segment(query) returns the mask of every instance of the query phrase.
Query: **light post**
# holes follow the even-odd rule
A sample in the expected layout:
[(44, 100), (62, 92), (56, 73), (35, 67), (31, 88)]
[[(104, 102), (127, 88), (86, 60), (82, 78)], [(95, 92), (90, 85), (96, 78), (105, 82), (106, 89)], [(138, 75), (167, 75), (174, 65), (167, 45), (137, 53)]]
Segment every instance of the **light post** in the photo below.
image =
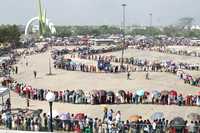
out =
[(51, 60), (51, 56), (52, 46), (50, 46), (50, 50), (49, 61), (49, 71), (48, 75), (52, 75)]
[(49, 57), (49, 75), (52, 75), (51, 66), (51, 57)]
[(49, 102), (50, 110), (50, 131), (53, 132), (53, 125), (52, 122), (53, 124), (52, 115), (52, 106), (55, 99), (55, 97), (54, 93), (50, 92), (48, 92), (46, 96), (46, 100)]
[(122, 57), (121, 64), (121, 69), (123, 69), (124, 58), (124, 54), (125, 40), (125, 10), (126, 4), (122, 4), (123, 12), (123, 29), (122, 27), (123, 38), (122, 51), (122, 52), (121, 59)]

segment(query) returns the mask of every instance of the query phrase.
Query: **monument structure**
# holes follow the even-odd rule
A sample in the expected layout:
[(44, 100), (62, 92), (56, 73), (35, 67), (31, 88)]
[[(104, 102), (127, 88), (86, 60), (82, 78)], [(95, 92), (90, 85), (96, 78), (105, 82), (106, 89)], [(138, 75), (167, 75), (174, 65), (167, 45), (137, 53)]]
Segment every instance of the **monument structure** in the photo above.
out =
[(31, 24), (35, 23), (33, 22), (38, 22), (39, 29), (39, 33), (40, 37), (43, 37), (49, 30), (51, 34), (55, 34), (56, 32), (56, 30), (53, 23), (49, 21), (49, 20), (46, 16), (46, 9), (45, 11), (42, 7), (41, 0), (38, 0), (38, 14), (39, 14), (38, 16), (31, 19), (27, 22), (25, 30), (25, 36), (29, 35), (30, 31), (30, 28)]

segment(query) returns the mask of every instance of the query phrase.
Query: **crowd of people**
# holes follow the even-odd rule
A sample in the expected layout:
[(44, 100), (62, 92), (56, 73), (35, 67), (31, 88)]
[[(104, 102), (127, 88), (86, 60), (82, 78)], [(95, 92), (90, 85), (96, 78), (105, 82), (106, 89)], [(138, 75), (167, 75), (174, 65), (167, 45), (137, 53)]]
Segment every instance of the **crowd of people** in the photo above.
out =
[(101, 47), (97, 48), (99, 47), (96, 48), (88, 46), (78, 46), (80, 47), (71, 48), (73, 49), (68, 48), (60, 49), (55, 49), (51, 51), (53, 57), (54, 56), (60, 56), (70, 53), (77, 53), (87, 55), (91, 55), (104, 53), (118, 51), (122, 49), (121, 47), (117, 46), (108, 46), (103, 48)]
[[(179, 68), (174, 64), (170, 64), (171, 62), (166, 63), (166, 65), (162, 62), (158, 62), (152, 63), (154, 62), (148, 62), (147, 60), (143, 60), (136, 58), (124, 58), (124, 63), (123, 68), (120, 63), (121, 61), (121, 59), (119, 58), (107, 56), (89, 55), (90, 56), (82, 55), (76, 57), (72, 55), (71, 58), (71, 59), (64, 59), (64, 57), (59, 57), (54, 58), (54, 67), (63, 69), (76, 71), (89, 72), (108, 72), (112, 73), (125, 72), (145, 71), (150, 71), (155, 72), (160, 71), (164, 71), (176, 73), (176, 70)], [(77, 58), (84, 59), (93, 60), (97, 61), (96, 65), (91, 65), (75, 61), (72, 61), (72, 60), (73, 58)], [(190, 68), (185, 66), (186, 69), (198, 69), (198, 67), (190, 67)], [(179, 65), (182, 67), (185, 65)]]
[(193, 41), (193, 40), (189, 38), (177, 37), (170, 37), (164, 36), (166, 37), (162, 36), (158, 37), (151, 38), (153, 37), (138, 36), (138, 37), (136, 36), (135, 38), (127, 42), (129, 45), (143, 47), (148, 47), (148, 48), (156, 46), (199, 46), (199, 42), (197, 41)]
[(158, 47), (159, 46), (149, 47), (144, 47), (146, 46), (141, 47), (140, 45), (136, 45), (136, 46), (131, 47), (139, 50), (144, 50), (155, 51), (157, 52), (170, 54), (181, 55), (187, 56), (200, 57), (200, 53), (198, 51), (185, 49), (179, 49), (167, 47), (162, 46)]
[[(19, 50), (13, 50), (9, 52), (10, 53), (5, 55), (1, 57), (0, 58), (0, 77), (6, 76), (10, 76), (12, 72), (14, 74), (17, 74), (18, 72), (18, 67), (12, 65), (14, 65), (17, 61), (19, 56), (20, 57), (24, 57), (24, 59), (25, 59), (27, 55), (31, 55), (41, 53), (46, 52), (48, 48), (48, 45), (47, 44), (45, 45), (40, 46), (42, 47), (36, 46), (32, 48)], [(28, 62), (26, 62), (26, 65), (28, 65)]]
[[(194, 77), (190, 74), (187, 73), (183, 70), (182, 69), (190, 70), (194, 70), (198, 71), (199, 70), (199, 66), (194, 64), (190, 64), (182, 63), (177, 64), (172, 61), (159, 61), (161, 62), (156, 61), (152, 61), (144, 60), (131, 57), (133, 58), (124, 58), (123, 60), (126, 65), (124, 67), (125, 72), (145, 71), (152, 72), (160, 71), (163, 72), (170, 72), (176, 74), (179, 78), (180, 79), (184, 80), (184, 83), (187, 83), (192, 85), (199, 86), (200, 80), (200, 78), (198, 77)], [(85, 56), (79, 55), (77, 58), (92, 60), (102, 60), (116, 63), (120, 63), (122, 59), (121, 58), (117, 58), (113, 56), (107, 56), (95, 55), (91, 55)], [(76, 56), (75, 55), (71, 55), (71, 58), (76, 58)], [(119, 67), (121, 71), (120, 64), (119, 66)]]
[(45, 129), (42, 129), (42, 124), (41, 126), (42, 119), (40, 115), (40, 113), (43, 111), (38, 110), (34, 111), (34, 112), (30, 110), (26, 109), (24, 110), (18, 110), (17, 112), (13, 113), (13, 111), (4, 110), (0, 116), (0, 126), (4, 125), (6, 129), (18, 130), (35, 131), (41, 131)]
[[(133, 71), (137, 69), (135, 68), (134, 68), (130, 65), (134, 65), (142, 67), (138, 69), (140, 69), (150, 71), (159, 71), (164, 69), (170, 71), (174, 71), (180, 68), (182, 69), (191, 70), (199, 70), (199, 65), (197, 64), (191, 64), (182, 62), (180, 63), (176, 63), (172, 61), (152, 61), (136, 58), (133, 57), (129, 58), (124, 58), (123, 61), (126, 64), (129, 64), (129, 66), (126, 66), (121, 67), (120, 65), (112, 64), (110, 62), (118, 63), (122, 62), (122, 60), (123, 59), (112, 56), (108, 56), (96, 55), (96, 54), (114, 51), (116, 50), (112, 47), (108, 49), (110, 50), (100, 49), (98, 49), (98, 52), (94, 52), (90, 49), (88, 49), (78, 50), (78, 56), (77, 58), (83, 59), (94, 60), (98, 61), (109, 62), (110, 65), (109, 67), (105, 67), (105, 71), (112, 72), (121, 71), (123, 67), (125, 68), (122, 70)], [(54, 51), (51, 52), (53, 53), (52, 56), (55, 61), (56, 61), (55, 66), (56, 67), (62, 66), (62, 68), (69, 70), (75, 70), (89, 72), (94, 72), (97, 71), (98, 67), (99, 66), (96, 67), (93, 65), (82, 64), (84, 68), (85, 69), (81, 70), (81, 63), (77, 63), (75, 62), (71, 64), (67, 65), (61, 65), (59, 59), (67, 53), (65, 52), (56, 50), (56, 52)], [(71, 54), (71, 58), (75, 58), (75, 54)], [(91, 52), (86, 52), (86, 51), (90, 51)], [(91, 67), (91, 71), (90, 71), (90, 67)], [(58, 56), (58, 60), (57, 58)]]
[(32, 87), (28, 85), (21, 83), (17, 83), (16, 81), (11, 83), (9, 81), (7, 85), (12, 89), (10, 90), (12, 90), (21, 96), (28, 99), (37, 100), (45, 100), (46, 94), (49, 92), (53, 92), (55, 95), (55, 100), (56, 102), (60, 102), (76, 104), (129, 104), (153, 104), (170, 105), (172, 104), (180, 106), (200, 106), (200, 92), (194, 95), (189, 94), (186, 96), (184, 96), (180, 93), (174, 90), (169, 91), (165, 90), (161, 91), (161, 92), (157, 90), (150, 92), (144, 91), (143, 89), (139, 89), (135, 91), (128, 91), (120, 90), (117, 92), (101, 90), (93, 90), (89, 92), (85, 92), (81, 89), (73, 90), (53, 91), (46, 89), (41, 89)]
[[(123, 68), (120, 63), (122, 59), (112, 56), (92, 55), (86, 55), (78, 54), (80, 55), (71, 54), (67, 60), (64, 59), (64, 56), (58, 58), (56, 57), (54, 58), (55, 62), (54, 63), (54, 67), (57, 68), (73, 71), (92, 72), (105, 72), (109, 73), (128, 72), (136, 72), (140, 71), (147, 72), (158, 72), (156, 71), (165, 72), (169, 72), (177, 75), (178, 79), (185, 81), (183, 82), (189, 84), (196, 86), (199, 86), (200, 82), (200, 77), (195, 77), (183, 70), (194, 70), (198, 71), (199, 70), (199, 66), (194, 64), (190, 64), (182, 63), (177, 64), (172, 61), (159, 61), (161, 62), (155, 61), (150, 61), (137, 58), (124, 58), (123, 60), (124, 64)], [(97, 61), (97, 65), (91, 65), (71, 60), (77, 58), (91, 60)]]
[[(54, 68), (62, 69), (70, 71), (75, 71), (88, 72), (97, 73), (101, 72), (112, 73), (117, 73), (121, 72), (121, 66), (116, 64), (117, 65), (114, 65), (109, 62), (103, 60), (99, 61), (97, 61), (97, 65), (83, 63), (79, 61), (78, 63), (78, 61), (74, 61), (71, 59), (60, 59), (62, 60), (56, 59), (54, 62)], [(128, 69), (124, 69), (124, 73), (125, 71), (126, 70)], [(126, 67), (128, 66), (123, 66)]]
[(5, 75), (10, 75), (12, 71), (13, 72), (14, 71), (14, 67), (12, 65), (16, 63), (16, 59), (15, 56), (11, 55), (12, 56), (0, 57), (0, 77), (7, 76)]
[[(175, 117), (174, 119), (170, 120), (165, 119), (163, 112), (157, 112), (151, 115), (151, 119), (142, 119), (142, 116), (136, 115), (131, 115), (127, 120), (123, 120), (121, 112), (119, 111), (114, 112), (113, 110), (106, 107), (103, 108), (102, 118), (93, 118), (86, 115), (88, 114), (80, 113), (74, 114), (69, 112), (63, 113), (53, 112), (53, 118), (52, 122), (53, 126), (53, 130), (60, 131), (66, 131), (80, 133), (138, 133), (198, 133), (200, 130), (200, 118), (199, 120), (200, 115), (195, 113), (188, 114), (187, 117), (190, 121), (185, 120), (180, 117)], [(28, 110), (21, 110), (14, 114), (8, 112), (4, 112), (0, 117), (0, 126), (5, 126), (6, 129), (18, 130), (31, 131), (51, 131), (51, 121), (49, 113), (42, 113), (42, 111), (37, 111), (37, 113), (32, 112), (28, 114)]]
[[(29, 99), (34, 100), (45, 100), (46, 94), (50, 91), (54, 93), (56, 102), (60, 102), (76, 104), (149, 104), (172, 105), (170, 104), (181, 106), (200, 106), (200, 91), (195, 95), (191, 95), (183, 96), (182, 94), (178, 94), (175, 90), (167, 91), (168, 90), (148, 92), (141, 89), (134, 91), (127, 91), (121, 90), (117, 92), (101, 90), (94, 90), (90, 92), (85, 92), (81, 89), (77, 90), (51, 91), (53, 90), (35, 88), (25, 84), (16, 82), (4, 81), (2, 83), (3, 86), (8, 86), (20, 96), (27, 99), (27, 105), (29, 108)], [(166, 132), (182, 132), (186, 133), (188, 132), (195, 133), (200, 132), (200, 118), (197, 120), (186, 121), (181, 118), (176, 118), (170, 121), (164, 119), (164, 117), (151, 120), (143, 120), (141, 116), (135, 116), (126, 121), (122, 121), (120, 110), (114, 114), (113, 109), (109, 110), (105, 107), (102, 119), (96, 118), (91, 118), (82, 113), (76, 114), (65, 113), (56, 115), (53, 120), (54, 129), (59, 130), (82, 132), (110, 133), (131, 132), (159, 133)], [(50, 121), (49, 114), (44, 113), (41, 118), (40, 114), (34, 115), (25, 115), (20, 112), (14, 115), (10, 113), (10, 105), (9, 100), (6, 103), (6, 107), (3, 113), (0, 117), (0, 125), (5, 125), (6, 128), (10, 129), (30, 131), (50, 131)], [(122, 69), (126, 72), (141, 70), (142, 71), (163, 71), (163, 66), (164, 66), (171, 72), (176, 73), (178, 78), (183, 79), (187, 83), (192, 83), (194, 85), (198, 85), (198, 81), (193, 82), (193, 78), (182, 71), (178, 71), (178, 67), (183, 67), (186, 69), (194, 69), (198, 71), (199, 67), (189, 67), (189, 64), (176, 65), (169, 64), (165, 65), (159, 65), (159, 63), (149, 63), (149, 61), (132, 58), (123, 59), (126, 66), (121, 69), (120, 65), (112, 66), (114, 68), (107, 68), (102, 70), (106, 72), (120, 72)], [(122, 59), (108, 56), (94, 55), (87, 54), (80, 52), (77, 58), (101, 61), (100, 63), (110, 62), (120, 63)], [(85, 72), (100, 72), (99, 65), (95, 66), (83, 64), (69, 63), (69, 66), (65, 65), (65, 69), (70, 70), (79, 70)], [(14, 63), (8, 62), (4, 68), (3, 64), (3, 69), (12, 69), (17, 74), (18, 68), (9, 67)], [(108, 49), (104, 51), (101, 48), (98, 53), (102, 53), (106, 51), (111, 51), (114, 49)], [(140, 67), (129, 67), (134, 65), (138, 66)], [(75, 58), (72, 54), (70, 58)], [(179, 119), (179, 124), (176, 123)]]
[[(180, 69), (193, 70), (199, 70), (199, 65), (197, 64), (180, 63), (176, 63), (173, 61), (152, 61), (145, 59), (141, 59), (133, 57), (129, 57), (131, 58), (123, 58), (123, 62), (126, 64), (136, 65), (137, 66), (141, 66), (148, 71), (160, 71), (160, 69), (170, 69), (172, 68), (177, 69), (182, 68)], [(71, 55), (71, 58), (78, 58), (92, 60), (103, 60), (112, 62), (116, 63), (120, 63), (122, 60), (122, 58), (117, 57), (113, 56), (95, 55), (82, 55), (80, 54), (76, 57), (75, 55)]]

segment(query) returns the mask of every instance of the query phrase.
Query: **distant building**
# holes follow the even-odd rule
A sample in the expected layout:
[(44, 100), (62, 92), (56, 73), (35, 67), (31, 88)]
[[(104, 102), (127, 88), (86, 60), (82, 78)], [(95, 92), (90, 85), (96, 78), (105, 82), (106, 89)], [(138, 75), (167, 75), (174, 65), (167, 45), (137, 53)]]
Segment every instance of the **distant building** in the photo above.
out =
[(115, 41), (112, 39), (92, 39), (93, 44), (96, 45), (111, 45), (115, 44)]
[(116, 43), (122, 42), (121, 41), (121, 36), (119, 35), (112, 35), (109, 37), (107, 38), (112, 40)]

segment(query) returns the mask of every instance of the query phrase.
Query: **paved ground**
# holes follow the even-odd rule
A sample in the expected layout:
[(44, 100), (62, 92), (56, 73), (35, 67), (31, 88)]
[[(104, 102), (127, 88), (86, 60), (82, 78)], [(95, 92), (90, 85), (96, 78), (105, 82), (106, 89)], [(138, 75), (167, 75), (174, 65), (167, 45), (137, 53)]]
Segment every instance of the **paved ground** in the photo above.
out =
[[(168, 60), (166, 61), (173, 60), (175, 62), (180, 62), (189, 63), (193, 64), (191, 63), (196, 63), (196, 64), (200, 63), (200, 58), (198, 57), (187, 56), (183, 56), (172, 54), (163, 53), (152, 51), (144, 50), (140, 50), (129, 48), (130, 49), (126, 49), (125, 52), (124, 57), (134, 57), (142, 59), (145, 59), (153, 61), (158, 60), (158, 61), (161, 60)], [(103, 55), (112, 55), (117, 57), (121, 57), (121, 51), (117, 51), (119, 52), (114, 52), (106, 53)]]
[[(76, 89), (83, 89), (86, 91), (90, 91), (94, 89), (104, 89), (108, 90), (117, 91), (121, 89), (132, 91), (142, 88), (147, 91), (160, 90), (169, 90), (174, 89), (183, 94), (183, 95), (192, 94), (197, 94), (200, 88), (194, 87), (183, 83), (183, 81), (177, 80), (175, 75), (164, 73), (158, 72), (150, 73), (151, 80), (145, 80), (145, 73), (141, 72), (137, 72), (131, 73), (132, 80), (126, 80), (126, 74), (116, 74), (94, 73), (90, 73), (76, 72), (54, 69), (52, 70), (55, 75), (51, 76), (47, 76), (48, 71), (49, 57), (50, 53), (48, 52), (42, 54), (34, 55), (28, 57), (29, 66), (26, 68), (25, 63), (26, 59), (21, 59), (17, 66), (19, 66), (19, 74), (14, 76), (18, 81), (22, 81), (35, 87), (53, 89), (53, 90)], [(195, 112), (200, 113), (200, 108), (196, 107), (186, 107), (154, 105), (132, 105), (124, 104), (122, 105), (105, 105), (117, 111), (117, 110), (121, 110), (123, 119), (127, 119), (131, 114), (137, 114), (141, 115), (145, 118), (149, 118), (154, 112), (164, 112), (165, 116), (170, 119), (176, 116), (180, 116), (185, 117), (188, 113)], [(80, 112), (84, 112), (89, 114), (89, 116), (96, 117), (102, 117), (103, 105), (76, 105), (59, 103), (55, 103), (53, 107), (55, 111), (62, 112), (66, 112), (66, 111), (75, 113)], [(200, 62), (199, 58), (193, 57), (183, 57), (176, 55), (164, 54), (156, 52), (141, 51), (130, 49), (131, 50), (126, 50), (125, 55), (127, 57), (133, 56), (146, 58), (151, 59), (171, 59), (182, 60), (190, 62)], [(25, 99), (20, 98), (16, 94), (12, 93), (12, 99), (13, 107), (25, 107)], [(31, 101), (31, 108), (35, 109), (37, 108), (41, 108), (45, 111), (48, 111), (48, 102)], [(116, 52), (112, 53), (108, 53), (105, 55), (111, 55), (120, 56), (121, 52)], [(34, 80), (33, 73), (35, 69), (38, 73), (38, 78)], [(200, 72), (194, 72), (199, 74)]]

